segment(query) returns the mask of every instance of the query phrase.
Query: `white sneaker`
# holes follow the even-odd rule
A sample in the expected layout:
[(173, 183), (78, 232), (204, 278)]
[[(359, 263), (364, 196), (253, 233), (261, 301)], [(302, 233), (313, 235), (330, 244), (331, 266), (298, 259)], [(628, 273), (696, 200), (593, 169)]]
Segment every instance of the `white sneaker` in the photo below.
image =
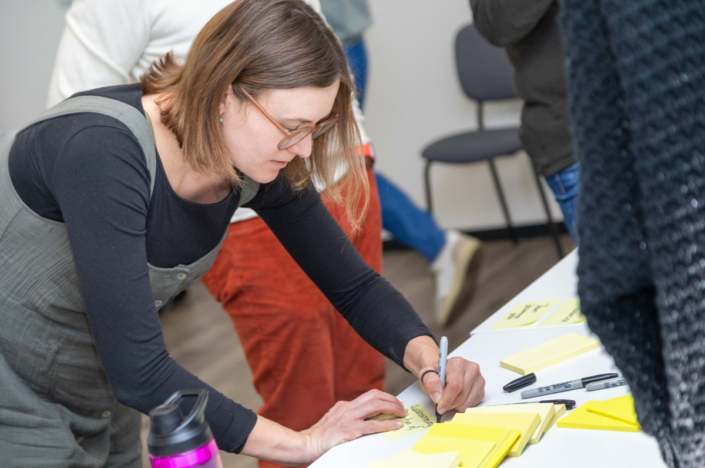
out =
[(456, 230), (446, 230), (446, 243), (431, 266), (436, 275), (436, 320), (439, 325), (444, 326), (448, 324), (450, 318), (466, 306), (474, 291), (481, 262), (481, 241), (473, 237), (464, 234)]

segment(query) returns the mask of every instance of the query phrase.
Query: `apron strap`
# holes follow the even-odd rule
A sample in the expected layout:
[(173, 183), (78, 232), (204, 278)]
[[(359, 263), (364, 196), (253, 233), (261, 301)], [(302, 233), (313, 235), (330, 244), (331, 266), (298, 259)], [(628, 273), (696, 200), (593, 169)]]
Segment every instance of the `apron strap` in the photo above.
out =
[[(130, 105), (114, 99), (98, 96), (78, 96), (67, 99), (47, 110), (27, 127), (57, 117), (80, 113), (96, 113), (109, 116), (118, 120), (128, 127), (137, 139), (145, 156), (150, 176), (150, 199), (154, 188), (156, 168), (156, 148), (151, 126), (143, 114), (136, 108)], [(245, 175), (238, 207), (250, 201), (257, 193), (259, 189), (259, 184)]]

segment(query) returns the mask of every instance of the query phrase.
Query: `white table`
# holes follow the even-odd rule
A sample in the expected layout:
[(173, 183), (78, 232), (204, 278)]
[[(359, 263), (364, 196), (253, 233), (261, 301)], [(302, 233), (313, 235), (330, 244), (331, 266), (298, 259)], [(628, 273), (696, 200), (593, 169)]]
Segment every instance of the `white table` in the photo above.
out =
[[(575, 249), (547, 272), (511, 300), (472, 331), (471, 335), (488, 332), (495, 333), (500, 333), (505, 330), (492, 330), (491, 328), (498, 322), (518, 304), (523, 302), (558, 299), (561, 300), (536, 323), (522, 328), (519, 330), (528, 330), (535, 329), (559, 307), (568, 299), (577, 298), (577, 280), (576, 271), (578, 260), (577, 249)], [(579, 324), (564, 326), (569, 328), (583, 326)]]
[[(575, 250), (471, 333), (471, 338), (451, 353), (451, 356), (461, 356), (478, 363), (486, 380), (486, 394), (482, 406), (522, 401), (518, 392), (509, 394), (502, 391), (502, 386), (520, 376), (499, 366), (500, 359), (549, 340), (572, 332), (593, 337), (585, 324), (539, 328), (532, 326), (506, 330), (489, 329), (519, 302), (550, 299), (567, 299), (575, 297), (577, 254)], [(545, 433), (539, 444), (528, 446), (520, 458), (507, 458), (500, 464), (500, 468), (570, 466), (571, 468), (609, 466), (665, 467), (654, 439), (641, 432), (637, 433), (568, 429), (554, 427)], [(367, 467), (370, 462), (391, 458), (404, 449), (411, 448), (423, 433), (388, 443), (381, 434), (375, 434), (335, 447), (314, 463), (311, 468)], [(617, 371), (611, 358), (601, 348), (536, 373), (540, 384), (550, 384), (596, 374)], [(626, 386), (594, 392), (579, 390), (559, 394), (555, 397), (576, 400), (576, 407), (590, 400), (605, 400), (629, 393)], [(415, 383), (400, 394), (399, 398), (406, 406), (420, 402), (432, 413), (434, 405)], [(450, 414), (444, 420), (452, 418)]]

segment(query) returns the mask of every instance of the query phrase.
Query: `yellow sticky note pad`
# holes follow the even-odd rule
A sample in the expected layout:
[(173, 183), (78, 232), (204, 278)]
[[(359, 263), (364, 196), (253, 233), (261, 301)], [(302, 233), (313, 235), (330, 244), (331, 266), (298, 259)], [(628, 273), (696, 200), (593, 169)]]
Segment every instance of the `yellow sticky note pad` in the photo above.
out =
[[(405, 408), (408, 412), (408, 416), (402, 419), (404, 426), (395, 430), (382, 433), (386, 440), (390, 442), (418, 433), (426, 430), (432, 426), (435, 421), (425, 408), (420, 402)], [(381, 420), (398, 419), (386, 414), (382, 414), (370, 419)]]
[(376, 461), (369, 464), (367, 468), (459, 468), (462, 459), (458, 451), (441, 453), (427, 454), (420, 453), (407, 449), (405, 449), (394, 457), (388, 460)]
[(634, 404), (633, 397), (630, 395), (623, 396), (604, 401), (592, 401), (590, 405), (587, 407), (587, 411), (596, 414), (639, 427), (637, 416), (634, 409)]
[(473, 425), (516, 429), (521, 432), (520, 436), (511, 447), (508, 456), (512, 457), (516, 457), (520, 456), (525, 447), (541, 422), (541, 418), (538, 413), (458, 413), (453, 417), (453, 422), (468, 424)]
[(564, 405), (555, 405), (555, 413), (546, 426), (545, 432), (547, 432), (560, 418), (566, 411), (566, 406)]
[(549, 403), (529, 403), (531, 404), (511, 405), (505, 405), (481, 407), (469, 408), (465, 411), (466, 414), (481, 413), (487, 414), (522, 413), (537, 413), (541, 419), (541, 421), (530, 438), (528, 444), (535, 444), (539, 442), (541, 437), (547, 428), (556, 411), (556, 405)]
[[(491, 442), (496, 445), (490, 452), (487, 459), (479, 466), (483, 468), (494, 468), (502, 461), (509, 451), (511, 447), (520, 436), (521, 432), (515, 429), (502, 428), (479, 426), (453, 422), (447, 422), (440, 424), (435, 424), (421, 440), (429, 436), (463, 439), (486, 442)], [(465, 467), (465, 457), (460, 453), (463, 458), (463, 463), (461, 466)]]
[(585, 316), (581, 313), (579, 299), (570, 299), (564, 303), (544, 321), (538, 327), (548, 327), (553, 326), (575, 324), (584, 322), (586, 320)]
[(574, 333), (570, 333), (560, 337), (513, 355), (500, 361), (500, 366), (509, 370), (525, 375), (541, 370), (600, 347), (599, 342), (593, 338), (587, 337)]
[(480, 468), (485, 466), (486, 460), (495, 447), (495, 443), (483, 441), (426, 435), (419, 439), (412, 449), (415, 452), (422, 454), (437, 454), (452, 451), (456, 451), (460, 454), (461, 462), (459, 466), (462, 468)]
[(560, 301), (558, 300), (547, 300), (541, 301), (524, 302), (517, 305), (504, 317), (496, 324), (491, 329), (502, 329), (520, 327), (534, 323), (542, 317)]
[(623, 422), (587, 411), (593, 402), (587, 402), (557, 422), (558, 428), (584, 429), (629, 432), (638, 432), (641, 430), (639, 426)]

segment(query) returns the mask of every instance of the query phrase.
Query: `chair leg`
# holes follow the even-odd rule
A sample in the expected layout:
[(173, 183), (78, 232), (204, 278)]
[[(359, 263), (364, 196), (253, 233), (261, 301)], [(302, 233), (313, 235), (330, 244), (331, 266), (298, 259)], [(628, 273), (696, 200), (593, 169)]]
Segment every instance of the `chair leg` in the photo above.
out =
[(563, 258), (564, 256), (563, 250), (561, 246), (557, 230), (554, 222), (553, 222), (545, 192), (541, 183), (540, 177), (532, 162), (532, 168), (540, 196), (548, 221), (548, 226), (554, 241), (555, 245), (559, 258)]
[(426, 160), (425, 171), (425, 187), (427, 207), (428, 212), (432, 214), (433, 212), (430, 176), (431, 160)]
[(516, 244), (518, 241), (518, 237), (513, 227), (503, 191), (498, 175), (496, 167), (493, 159), (488, 159), (489, 164), (493, 181), (507, 225), (507, 230), (511, 240)]

